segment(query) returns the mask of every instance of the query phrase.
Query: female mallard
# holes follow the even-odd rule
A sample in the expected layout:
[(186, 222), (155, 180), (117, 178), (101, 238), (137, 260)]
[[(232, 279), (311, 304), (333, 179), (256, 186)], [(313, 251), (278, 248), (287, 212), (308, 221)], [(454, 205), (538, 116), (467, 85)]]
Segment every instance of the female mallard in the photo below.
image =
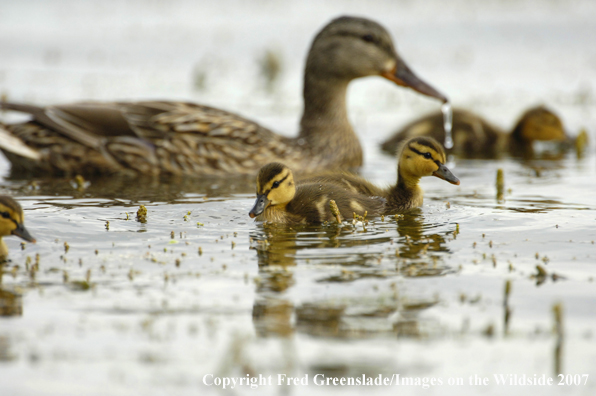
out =
[(257, 196), (255, 204), (249, 213), (249, 217), (262, 221), (290, 224), (308, 224), (332, 221), (336, 219), (330, 208), (330, 200), (334, 200), (338, 208), (341, 220), (353, 217), (354, 213), (363, 217), (366, 213), (371, 216), (379, 216), (384, 210), (385, 200), (379, 197), (369, 197), (352, 191), (336, 183), (295, 183), (291, 169), (280, 163), (270, 163), (261, 168), (257, 177)]
[(303, 96), (304, 106), (299, 135), (294, 139), (280, 136), (253, 122), (234, 114), (204, 106), (181, 102), (87, 103), (42, 107), (2, 103), (2, 108), (33, 114), (33, 121), (0, 127), (1, 133), (19, 138), (10, 142), (0, 134), (0, 146), (16, 169), (40, 171), (46, 173), (102, 173), (129, 172), (149, 174), (254, 174), (263, 164), (278, 160), (307, 173), (319, 168), (350, 168), (362, 165), (362, 148), (348, 120), (345, 95), (349, 82), (357, 78), (369, 76), (382, 76), (400, 85), (409, 87), (423, 94), (446, 101), (443, 95), (417, 77), (398, 55), (388, 32), (376, 22), (364, 18), (340, 17), (330, 22), (315, 37), (306, 61)]
[(357, 175), (349, 173), (329, 173), (304, 179), (303, 183), (322, 183), (326, 185), (336, 184), (346, 188), (356, 194), (362, 194), (372, 197), (382, 197), (387, 201), (382, 214), (394, 214), (423, 205), (423, 191), (419, 185), (420, 178), (427, 176), (434, 176), (445, 180), (452, 184), (460, 185), (460, 182), (445, 165), (446, 157), (441, 145), (435, 139), (428, 137), (415, 137), (404, 142), (398, 156), (397, 181), (395, 185), (383, 189)]
[(1, 237), (12, 235), (18, 236), (27, 241), (35, 243), (35, 239), (28, 232), (24, 225), (24, 216), (23, 211), (19, 203), (9, 196), (0, 196), (0, 262), (4, 261), (8, 255), (8, 249)]
[[(514, 155), (519, 156), (531, 154), (533, 141), (553, 141), (560, 142), (568, 140), (561, 121), (556, 114), (543, 106), (539, 106), (528, 110), (522, 115), (511, 132), (507, 133), (487, 122), (479, 116), (464, 110), (453, 110), (453, 137), (454, 143), (453, 152), (463, 157), (472, 157), (491, 158), (507, 151)], [(443, 143), (445, 137), (442, 112), (430, 114), (412, 122), (396, 133), (382, 144), (382, 149), (393, 154), (401, 141), (416, 136), (430, 136)]]

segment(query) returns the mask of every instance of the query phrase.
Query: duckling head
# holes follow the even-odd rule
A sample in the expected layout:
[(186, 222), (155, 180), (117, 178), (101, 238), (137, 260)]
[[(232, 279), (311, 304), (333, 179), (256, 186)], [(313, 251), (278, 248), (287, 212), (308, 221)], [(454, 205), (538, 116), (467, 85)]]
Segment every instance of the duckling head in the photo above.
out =
[(407, 183), (417, 184), (421, 177), (430, 176), (434, 176), (447, 181), (452, 184), (459, 185), (460, 182), (445, 165), (446, 160), (446, 156), (442, 147), (436, 140), (430, 137), (415, 137), (405, 141), (399, 155), (398, 174), (406, 180), (402, 180)]
[(24, 226), (24, 215), (21, 206), (13, 198), (6, 196), (0, 196), (0, 238), (4, 236), (15, 235), (27, 241), (35, 243), (35, 240)]
[(269, 206), (275, 206), (277, 205), (284, 206), (294, 198), (296, 192), (296, 188), (292, 171), (286, 166), (280, 163), (271, 163), (262, 167), (259, 172), (257, 178), (257, 197), (254, 205), (248, 215), (253, 218), (261, 214)]
[(544, 106), (539, 106), (527, 110), (521, 117), (513, 131), (511, 136), (519, 140), (530, 142), (535, 140), (546, 141), (563, 141), (567, 139), (563, 125), (558, 116)]
[(313, 42), (306, 63), (306, 75), (315, 75), (319, 78), (329, 80), (340, 80), (349, 81), (356, 78), (370, 76), (382, 76), (399, 85), (409, 87), (425, 95), (431, 96), (446, 102), (447, 98), (431, 86), (416, 76), (398, 54), (395, 48), (392, 38), (385, 28), (372, 20), (357, 17), (343, 16), (333, 20), (318, 33)]

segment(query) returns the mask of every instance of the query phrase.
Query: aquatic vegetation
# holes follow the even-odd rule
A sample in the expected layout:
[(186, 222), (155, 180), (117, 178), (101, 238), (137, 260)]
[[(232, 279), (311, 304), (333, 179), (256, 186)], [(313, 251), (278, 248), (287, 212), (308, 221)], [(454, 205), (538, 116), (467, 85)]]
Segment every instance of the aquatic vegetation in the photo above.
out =
[(144, 205), (140, 205), (139, 209), (137, 211), (136, 215), (137, 221), (141, 222), (142, 223), (146, 223), (147, 221), (147, 217), (148, 213), (147, 209)]
[(504, 174), (503, 169), (499, 168), (497, 171), (496, 182), (496, 188), (497, 192), (496, 196), (497, 202), (502, 203), (504, 200), (504, 192), (505, 188), (504, 179)]

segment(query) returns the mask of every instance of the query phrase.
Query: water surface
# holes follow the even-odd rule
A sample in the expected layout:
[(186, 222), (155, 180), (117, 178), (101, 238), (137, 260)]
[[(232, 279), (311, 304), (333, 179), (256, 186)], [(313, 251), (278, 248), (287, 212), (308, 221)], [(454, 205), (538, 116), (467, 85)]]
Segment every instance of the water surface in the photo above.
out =
[[(119, 394), (220, 394), (221, 388), (206, 386), (204, 376), (310, 375), (311, 386), (240, 388), (233, 393), (292, 394), (362, 393), (362, 387), (328, 387), (312, 385), (314, 375), (349, 377), (399, 374), (403, 377), (463, 378), (466, 386), (365, 387), (365, 391), (378, 394), (528, 394), (527, 387), (494, 385), (494, 373), (555, 376), (556, 364), (565, 374), (594, 374), (596, 366), (596, 289), (594, 282), (596, 255), (596, 217), (593, 88), (588, 81), (596, 81), (590, 19), (593, 3), (495, 2), (477, 9), (464, 2), (445, 11), (437, 1), (433, 10), (405, 2), (323, 6), (318, 20), (312, 20), (312, 4), (294, 5), (293, 12), (272, 4), (254, 19), (245, 20), (246, 7), (230, 1), (238, 10), (229, 14), (214, 6), (182, 2), (174, 10), (155, 4), (143, 8), (131, 0), (121, 7), (137, 12), (116, 18), (93, 1), (59, 17), (43, 18), (69, 3), (32, 9), (11, 4), (2, 29), (14, 38), (0, 64), (0, 82), (10, 99), (46, 103), (92, 98), (139, 97), (186, 98), (234, 110), (289, 134), (298, 127), (301, 58), (313, 32), (331, 17), (347, 12), (367, 15), (386, 23), (411, 66), (459, 105), (475, 110), (507, 129), (527, 107), (544, 101), (559, 113), (572, 136), (585, 126), (593, 142), (580, 158), (572, 150), (557, 156), (542, 152), (533, 159), (455, 160), (452, 171), (462, 182), (457, 187), (433, 177), (424, 180), (425, 206), (398, 217), (372, 218), (367, 225), (287, 227), (254, 223), (247, 215), (254, 201), (254, 182), (251, 178), (160, 179), (94, 178), (80, 191), (69, 178), (27, 178), (10, 174), (10, 165), (2, 159), (0, 193), (16, 196), (25, 209), (26, 225), (39, 243), (22, 245), (19, 239), (7, 237), (11, 261), (1, 269), (0, 365), (2, 394), (92, 395)], [(395, 180), (395, 159), (381, 154), (377, 144), (393, 130), (426, 111), (439, 109), (441, 105), (373, 79), (353, 83), (349, 93), (350, 115), (367, 153), (362, 174), (382, 185)], [(262, 89), (256, 61), (266, 46), (277, 49), (286, 65), (272, 92)], [(596, 378), (589, 378), (587, 385), (540, 387), (540, 394), (595, 394)], [(558, 353), (552, 308), (559, 303), (563, 306), (564, 340)], [(89, 24), (76, 36), (64, 37), (57, 25), (71, 26), (76, 15)], [(504, 169), (505, 199), (497, 199), (496, 171)], [(17, 35), (16, 16), (29, 13), (27, 34)], [(467, 385), (470, 375), (492, 378), (487, 387)], [(148, 208), (147, 223), (136, 221), (135, 213), (141, 204)], [(206, 71), (206, 85), (197, 91), (195, 70)], [(210, 16), (204, 25), (196, 24), (199, 13)], [(209, 47), (192, 37), (209, 37)], [(158, 37), (175, 37), (166, 43)], [(505, 297), (506, 282), (512, 289)]]

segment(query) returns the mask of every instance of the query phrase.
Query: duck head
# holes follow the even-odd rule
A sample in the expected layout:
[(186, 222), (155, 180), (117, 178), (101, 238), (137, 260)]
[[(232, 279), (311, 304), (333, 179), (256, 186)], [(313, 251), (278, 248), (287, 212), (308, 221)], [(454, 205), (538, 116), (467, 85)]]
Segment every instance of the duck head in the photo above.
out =
[(411, 181), (415, 185), (421, 177), (430, 176), (434, 176), (447, 181), (452, 184), (459, 185), (460, 182), (446, 166), (446, 156), (441, 144), (434, 139), (429, 137), (415, 137), (404, 142), (399, 155), (398, 170), (400, 177), (404, 178), (406, 182)]
[(562, 123), (560, 119), (554, 112), (543, 106), (538, 106), (528, 110), (521, 116), (512, 133), (512, 137), (519, 141), (531, 142), (536, 140), (541, 141), (565, 141), (567, 137)]
[(444, 95), (415, 75), (397, 52), (392, 39), (386, 29), (379, 24), (371, 20), (357, 17), (343, 16), (332, 21), (321, 30), (313, 41), (306, 63), (307, 75), (316, 75), (320, 78), (345, 80), (349, 81), (356, 78), (370, 76), (381, 76), (399, 85), (411, 88), (418, 92), (438, 99), (444, 102), (448, 100)]
[(35, 240), (24, 226), (24, 216), (23, 211), (19, 203), (12, 198), (7, 196), (0, 196), (0, 237), (4, 236), (15, 235), (27, 241), (35, 243)]
[(296, 192), (296, 188), (292, 171), (286, 166), (280, 163), (271, 163), (262, 167), (259, 172), (257, 178), (257, 197), (254, 205), (248, 215), (253, 218), (263, 213), (268, 206), (285, 205), (291, 201), (294, 197)]

